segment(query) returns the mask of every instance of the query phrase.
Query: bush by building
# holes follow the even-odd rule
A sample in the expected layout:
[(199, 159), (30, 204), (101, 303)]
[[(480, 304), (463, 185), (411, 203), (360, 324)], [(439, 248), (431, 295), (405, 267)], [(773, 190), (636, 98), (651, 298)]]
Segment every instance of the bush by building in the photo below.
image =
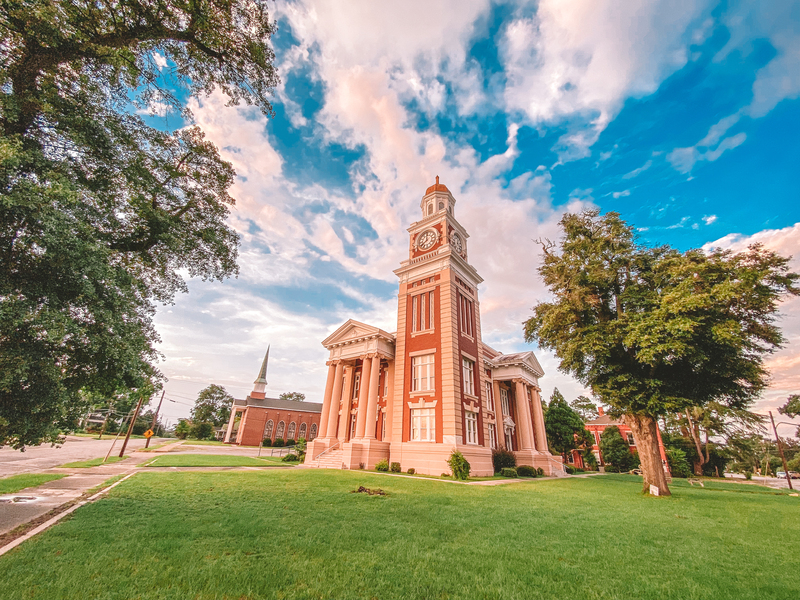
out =
[(392, 462), (390, 466), (390, 468), (391, 472), (396, 473), (400, 473), (401, 471), (401, 466), (399, 462)]
[(504, 468), (512, 468), (516, 467), (516, 457), (512, 452), (502, 449), (496, 449), (492, 451), (492, 459), (495, 472), (499, 472)]
[(503, 468), (500, 472), (501, 476), (509, 478), (517, 478), (518, 476), (518, 472), (516, 468)]
[(390, 467), (388, 460), (385, 459), (381, 459), (376, 465), (376, 470), (380, 472), (388, 472)]
[(537, 472), (535, 468), (531, 466), (525, 465), (521, 465), (516, 468), (517, 474), (521, 477), (537, 477)]
[(463, 455), (463, 454), (456, 450), (453, 450), (447, 462), (451, 469), (453, 477), (458, 480), (464, 480), (468, 479), (470, 471), (470, 465)]

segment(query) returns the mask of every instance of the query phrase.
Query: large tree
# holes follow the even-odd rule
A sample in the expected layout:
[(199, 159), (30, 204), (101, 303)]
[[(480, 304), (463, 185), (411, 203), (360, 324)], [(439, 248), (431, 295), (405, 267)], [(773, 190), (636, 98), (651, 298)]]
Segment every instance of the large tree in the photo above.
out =
[(219, 427), (227, 423), (230, 417), (231, 409), (234, 398), (227, 392), (225, 388), (216, 384), (211, 384), (199, 393), (192, 411), (191, 416), (193, 423), (198, 423), (207, 422)]
[(600, 214), (596, 209), (563, 216), (560, 224), (564, 235), (559, 245), (544, 242), (544, 258), (539, 271), (554, 300), (539, 303), (525, 326), (526, 339), (555, 352), (561, 370), (574, 375), (631, 427), (640, 456), (646, 491), (651, 484), (670, 494), (658, 449), (656, 418), (664, 414), (677, 413), (715, 401), (730, 408), (746, 409), (767, 385), (768, 375), (762, 359), (781, 345), (784, 339), (775, 323), (777, 304), (784, 293), (798, 294), (797, 275), (789, 272), (787, 259), (755, 245), (745, 252), (691, 250), (683, 253), (668, 247), (647, 247), (636, 242), (633, 229), (615, 213)]
[(570, 406), (557, 388), (555, 388), (551, 397), (545, 417), (545, 426), (549, 447), (559, 453), (566, 460), (566, 454), (570, 451), (577, 448), (585, 443), (587, 433), (583, 420)]
[[(84, 407), (80, 390), (109, 398), (127, 389), (142, 393), (159, 386), (152, 319), (156, 303), (170, 303), (176, 292), (187, 290), (183, 276), (220, 280), (237, 272), (238, 236), (225, 222), (234, 198), (227, 194), (236, 174), (196, 126), (181, 98), (220, 89), (234, 104), (245, 100), (271, 115), (268, 95), (278, 82), (269, 41), (275, 25), (268, 19), (265, 0), (211, 0), (184, 2), (177, 0), (123, 0), (111, 3), (76, 0), (30, 0), (0, 2), (0, 240), (0, 443), (19, 447), (59, 439), (59, 430), (71, 428)], [(179, 109), (186, 125), (172, 132), (151, 128), (136, 114), (161, 107)]]

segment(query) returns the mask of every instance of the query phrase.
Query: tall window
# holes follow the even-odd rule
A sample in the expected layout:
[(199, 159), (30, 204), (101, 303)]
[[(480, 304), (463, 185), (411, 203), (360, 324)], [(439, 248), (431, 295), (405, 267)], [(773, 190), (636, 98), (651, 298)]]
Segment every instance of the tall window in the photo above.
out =
[(356, 428), (356, 414), (352, 415), (351, 414), (350, 430), (350, 434), (349, 438), (351, 439), (355, 438)]
[(317, 434), (317, 424), (313, 423), (311, 426), (310, 430), (309, 439), (312, 440), (316, 438)]
[(510, 409), (508, 389), (502, 388), (500, 389), (501, 403), (502, 411), (503, 415), (510, 415)]
[(277, 428), (276, 434), (276, 438), (280, 438), (282, 439), (284, 434), (285, 428), (285, 423), (284, 421), (280, 421)]
[(292, 439), (292, 441), (295, 437), (296, 428), (296, 424), (295, 422), (291, 422), (288, 428), (287, 435), (287, 439)]
[(462, 357), (463, 389), (464, 393), (473, 396), (475, 395), (474, 376), (474, 361), (464, 357)]
[(465, 413), (466, 429), (466, 443), (478, 445), (478, 424), (477, 413), (469, 411)]
[(494, 412), (495, 410), (494, 403), (492, 381), (485, 381), (485, 393), (487, 401), (487, 406), (490, 411)]
[(425, 355), (412, 357), (412, 391), (432, 391), (435, 389), (434, 358), (433, 354)]
[(274, 424), (273, 420), (269, 420), (266, 425), (265, 431), (264, 434), (264, 439), (269, 438), (271, 439), (274, 426)]
[(435, 413), (433, 408), (425, 408), (423, 409), (411, 409), (411, 439), (414, 441), (435, 441)]
[(359, 395), (360, 384), (361, 372), (359, 372), (355, 374), (355, 376), (353, 390), (353, 399), (357, 399)]
[(497, 433), (496, 426), (493, 422), (488, 425), (489, 440), (491, 449), (497, 449)]
[(306, 438), (307, 428), (307, 424), (305, 423), (301, 423), (299, 430), (299, 437), (302, 438)]
[(459, 294), (460, 314), (460, 328), (461, 332), (471, 336), (473, 335), (473, 328), (472, 324), (473, 320), (473, 302), (461, 294)]
[(382, 414), (381, 423), (381, 440), (384, 441), (386, 440), (386, 414), (384, 413)]
[(383, 396), (387, 398), (388, 392), (388, 371), (384, 370), (384, 392)]
[(434, 291), (430, 291), (412, 296), (412, 314), (411, 318), (412, 326), (412, 332), (431, 330), (434, 328), (435, 300)]
[(505, 431), (505, 437), (506, 449), (509, 450), (513, 450), (513, 439), (512, 435), (511, 430), (510, 428), (506, 428)]
[(631, 432), (628, 432), (627, 435), (627, 439), (629, 446), (635, 446), (635, 443), (633, 435)]

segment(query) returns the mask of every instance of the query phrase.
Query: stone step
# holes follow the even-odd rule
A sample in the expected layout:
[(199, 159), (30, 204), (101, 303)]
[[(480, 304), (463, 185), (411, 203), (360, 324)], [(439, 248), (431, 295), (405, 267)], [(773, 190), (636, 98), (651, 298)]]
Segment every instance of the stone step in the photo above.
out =
[(322, 468), (341, 469), (343, 462), (343, 450), (334, 450), (321, 455), (315, 462), (315, 466), (318, 468)]

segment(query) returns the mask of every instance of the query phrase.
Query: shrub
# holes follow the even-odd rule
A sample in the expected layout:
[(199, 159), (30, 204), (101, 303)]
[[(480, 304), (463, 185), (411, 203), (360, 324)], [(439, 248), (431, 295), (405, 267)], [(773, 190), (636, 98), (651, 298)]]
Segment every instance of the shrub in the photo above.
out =
[(516, 469), (518, 475), (522, 477), (537, 477), (537, 472), (535, 468), (531, 466), (525, 465), (519, 465)]
[(597, 459), (594, 453), (591, 448), (586, 448), (582, 453), (583, 462), (587, 469), (591, 471), (596, 471), (598, 468), (598, 464)]
[(542, 477), (545, 475), (544, 469), (540, 467), (536, 469), (537, 472), (537, 476)]
[[(180, 439), (186, 439), (190, 431), (190, 427), (186, 420), (180, 420), (174, 431), (175, 435)], [(111, 422), (109, 419), (109, 423)]]
[(286, 447), (287, 446), (291, 446), (295, 445), (295, 440), (291, 439), (287, 439), (285, 442)]
[(376, 464), (375, 469), (380, 472), (388, 472), (389, 470), (389, 465), (388, 461), (389, 460), (383, 459)]
[(281, 458), (282, 462), (298, 462), (301, 458), (297, 455), (298, 454), (290, 453)]
[(359, 464), (359, 468), (360, 470), (364, 470), (366, 466), (366, 464), (362, 462), (360, 463)]
[(516, 457), (512, 452), (502, 449), (496, 449), (492, 451), (492, 459), (495, 472), (499, 472), (504, 468), (514, 468), (516, 465)]
[(284, 446), (284, 442), (283, 438), (275, 438), (275, 440), (273, 442), (273, 446), (276, 447), (282, 447)]
[(606, 472), (627, 472), (638, 466), (638, 455), (631, 454), (629, 443), (624, 440), (618, 427), (614, 426), (610, 426), (603, 431), (600, 441), (600, 448), (603, 459), (606, 464)]
[(453, 450), (447, 462), (451, 469), (453, 477), (458, 480), (464, 480), (468, 479), (470, 471), (470, 465), (463, 455), (463, 454), (456, 450)]
[(503, 468), (500, 472), (500, 473), (503, 477), (512, 478), (517, 478), (518, 476), (518, 472), (516, 468)]
[(753, 472), (754, 471), (748, 470), (746, 471), (745, 472), (745, 479), (748, 480), (752, 480)]
[(691, 476), (691, 470), (684, 451), (678, 448), (670, 448), (665, 450), (669, 467), (672, 476), (675, 477), (685, 478)]
[(272, 446), (272, 442), (270, 438), (264, 438), (262, 441), (262, 446), (264, 447), (268, 447)]
[(409, 468), (407, 471), (408, 474), (410, 475), (414, 475), (416, 471), (415, 470), (414, 468)]
[(390, 471), (394, 473), (400, 473), (401, 471), (401, 466), (399, 462), (392, 462), (390, 466)]
[(212, 424), (208, 422), (202, 422), (191, 425), (189, 432), (189, 436), (198, 440), (203, 440), (208, 439), (213, 437), (214, 433)]

